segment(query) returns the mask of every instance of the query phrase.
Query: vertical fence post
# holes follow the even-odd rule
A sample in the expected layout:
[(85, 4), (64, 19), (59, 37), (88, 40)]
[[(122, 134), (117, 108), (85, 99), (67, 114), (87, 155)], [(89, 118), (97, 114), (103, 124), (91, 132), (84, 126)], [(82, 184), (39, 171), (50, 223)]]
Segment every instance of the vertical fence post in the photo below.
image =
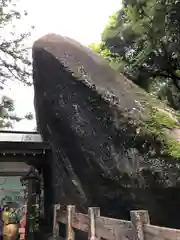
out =
[(99, 217), (100, 215), (100, 208), (98, 207), (89, 207), (88, 209), (89, 225), (88, 236), (88, 240), (101, 240), (99, 239), (101, 238), (97, 237), (96, 230), (96, 217)]
[(53, 238), (54, 240), (57, 239), (55, 238), (59, 236), (59, 224), (57, 220), (57, 213), (60, 209), (60, 204), (56, 204), (54, 205), (53, 214)]
[(150, 221), (148, 211), (144, 210), (140, 210), (138, 211), (131, 211), (130, 214), (131, 220), (133, 231), (133, 240), (145, 240), (144, 237), (144, 232), (143, 225), (146, 224), (150, 224)]
[(67, 208), (67, 218), (66, 233), (66, 239), (69, 240), (74, 240), (75, 238), (74, 234), (74, 230), (72, 226), (72, 222), (75, 215), (75, 206), (73, 205), (68, 205)]

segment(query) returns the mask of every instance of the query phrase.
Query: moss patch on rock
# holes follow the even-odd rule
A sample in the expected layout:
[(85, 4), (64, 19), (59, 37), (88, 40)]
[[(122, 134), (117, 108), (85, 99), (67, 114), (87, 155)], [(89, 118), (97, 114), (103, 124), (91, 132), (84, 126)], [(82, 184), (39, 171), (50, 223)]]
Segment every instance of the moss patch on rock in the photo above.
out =
[(160, 156), (167, 156), (175, 158), (180, 158), (180, 142), (173, 138), (170, 133), (173, 129), (180, 128), (179, 118), (178, 114), (171, 113), (165, 110), (155, 107), (150, 107), (147, 113), (145, 113), (143, 117), (142, 115), (142, 120), (139, 127), (137, 131), (137, 135), (145, 138), (151, 139), (155, 142), (159, 143), (161, 148), (159, 152)]

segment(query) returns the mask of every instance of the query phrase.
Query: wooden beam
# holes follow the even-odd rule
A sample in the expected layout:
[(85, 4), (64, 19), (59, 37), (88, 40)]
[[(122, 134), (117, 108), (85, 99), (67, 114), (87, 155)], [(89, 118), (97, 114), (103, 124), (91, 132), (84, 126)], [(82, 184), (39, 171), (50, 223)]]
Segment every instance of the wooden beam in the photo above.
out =
[(148, 224), (145, 224), (143, 228), (144, 229), (144, 233), (145, 239), (149, 240), (154, 239), (161, 239), (172, 240), (176, 240), (180, 239), (180, 229), (174, 229), (162, 227), (152, 225)]
[(20, 172), (16, 171), (16, 172), (7, 171), (9, 172), (0, 172), (0, 176), (24, 176), (24, 175), (28, 173), (26, 172), (18, 171)]
[(42, 156), (32, 157), (34, 156), (22, 156), (24, 155), (16, 156), (17, 155), (13, 156), (14, 155), (10, 156), (3, 155), (1, 156), (0, 154), (0, 161), (3, 162), (21, 162), (30, 163), (34, 163), (38, 162), (40, 163), (44, 161), (44, 157)]
[(18, 168), (12, 168), (0, 169), (0, 173), (5, 173), (12, 172), (16, 173), (16, 172), (20, 173), (18, 172), (27, 173), (29, 169), (28, 170), (28, 166), (26, 169)]
[(40, 134), (36, 133), (28, 132), (19, 132), (15, 131), (17, 132), (4, 131), (2, 132), (1, 130), (0, 135), (0, 141), (3, 142), (43, 142), (43, 141)]
[(15, 154), (20, 154), (24, 155), (22, 154), (26, 155), (28, 154), (31, 155), (29, 154), (33, 155), (37, 154), (41, 155), (45, 155), (46, 151), (45, 153), (45, 150), (41, 149), (25, 149), (21, 148), (17, 149), (19, 148), (13, 149), (1, 149), (0, 147), (0, 154), (3, 154), (1, 155), (6, 154), (4, 155), (10, 154), (17, 155)]
[(25, 142), (0, 142), (0, 149), (3, 151), (10, 149), (15, 149), (13, 150), (20, 149), (24, 149), (22, 150), (27, 151), (28, 149), (33, 151), (34, 150), (49, 150), (51, 149), (49, 145), (49, 144), (41, 142), (43, 143), (41, 143)]

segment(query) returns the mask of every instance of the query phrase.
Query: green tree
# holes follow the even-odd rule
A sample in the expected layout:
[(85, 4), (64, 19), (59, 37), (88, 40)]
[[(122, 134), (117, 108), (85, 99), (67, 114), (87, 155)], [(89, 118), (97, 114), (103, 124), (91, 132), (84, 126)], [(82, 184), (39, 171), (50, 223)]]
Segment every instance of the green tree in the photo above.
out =
[(20, 117), (16, 115), (14, 104), (14, 101), (10, 98), (6, 96), (3, 96), (0, 101), (0, 128), (12, 128), (14, 122), (19, 122), (24, 119), (31, 120), (33, 119), (33, 117), (32, 113), (27, 113), (24, 117)]
[[(15, 1), (9, 0), (0, 0), (0, 28), (3, 30), (7, 28), (8, 34), (1, 34), (0, 39), (0, 89), (3, 89), (5, 86), (10, 84), (10, 81), (19, 81), (27, 85), (31, 85), (30, 74), (31, 76), (31, 63), (29, 59), (30, 53), (29, 55), (29, 50), (26, 46), (25, 41), (30, 35), (33, 27), (29, 28), (29, 31), (18, 34), (16, 30), (16, 23), (23, 20), (23, 18), (27, 16), (27, 11), (22, 12), (18, 11), (18, 8)], [(24, 118), (20, 118), (15, 114), (14, 103), (12, 99), (6, 96), (2, 96), (0, 103), (0, 127), (12, 127), (12, 121), (19, 121)], [(33, 114), (29, 113), (24, 117), (31, 120)]]
[(112, 16), (102, 35), (102, 41), (100, 49), (104, 50), (107, 49), (111, 52), (107, 56), (118, 63), (118, 70), (147, 91), (155, 94), (160, 98), (167, 101), (174, 108), (179, 108), (180, 70), (179, 52), (180, 48), (180, 18), (178, 12), (180, 8), (180, 2), (175, 0), (123, 0), (123, 7)]
[[(6, 81), (11, 79), (12, 80), (16, 79), (22, 82), (30, 85), (30, 81), (29, 79), (31, 68), (30, 70), (31, 63), (29, 59), (29, 49), (25, 45), (25, 40), (29, 37), (31, 33), (31, 29), (25, 32), (18, 34), (15, 24), (19, 21), (23, 21), (23, 20), (27, 15), (26, 11), (22, 12), (18, 11), (16, 4), (16, 0), (12, 1), (13, 0), (0, 0), (0, 28), (9, 30), (10, 32), (4, 36), (0, 35), (0, 65), (1, 79), (0, 81), (2, 84)], [(11, 28), (8, 27), (11, 26)]]

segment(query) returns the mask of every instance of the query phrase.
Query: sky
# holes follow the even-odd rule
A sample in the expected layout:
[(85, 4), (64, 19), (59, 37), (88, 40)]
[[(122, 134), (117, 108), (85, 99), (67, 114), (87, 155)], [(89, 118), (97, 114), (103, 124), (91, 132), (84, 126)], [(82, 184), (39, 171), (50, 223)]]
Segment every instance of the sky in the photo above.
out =
[[(64, 1), (58, 0), (50, 0), (52, 1), (44, 0), (20, 0), (18, 6), (21, 10), (26, 9), (28, 12), (28, 16), (22, 21), (18, 22), (18, 32), (22, 32), (27, 30), (31, 24), (35, 26), (35, 30), (33, 30), (32, 35), (28, 41), (28, 45), (32, 45), (33, 41), (45, 34), (50, 33), (56, 33), (73, 38), (85, 45), (87, 45), (93, 42), (99, 42), (101, 38), (101, 34), (104, 28), (108, 22), (110, 16), (121, 7), (121, 0), (68, 0)], [(22, 115), (28, 111), (34, 112), (33, 103), (33, 89), (29, 87), (25, 87), (21, 84), (13, 83), (10, 87), (6, 88), (5, 93), (9, 95), (15, 99), (16, 110), (17, 114)], [(33, 130), (36, 124), (35, 125), (35, 121), (22, 121), (15, 125), (15, 130)]]

